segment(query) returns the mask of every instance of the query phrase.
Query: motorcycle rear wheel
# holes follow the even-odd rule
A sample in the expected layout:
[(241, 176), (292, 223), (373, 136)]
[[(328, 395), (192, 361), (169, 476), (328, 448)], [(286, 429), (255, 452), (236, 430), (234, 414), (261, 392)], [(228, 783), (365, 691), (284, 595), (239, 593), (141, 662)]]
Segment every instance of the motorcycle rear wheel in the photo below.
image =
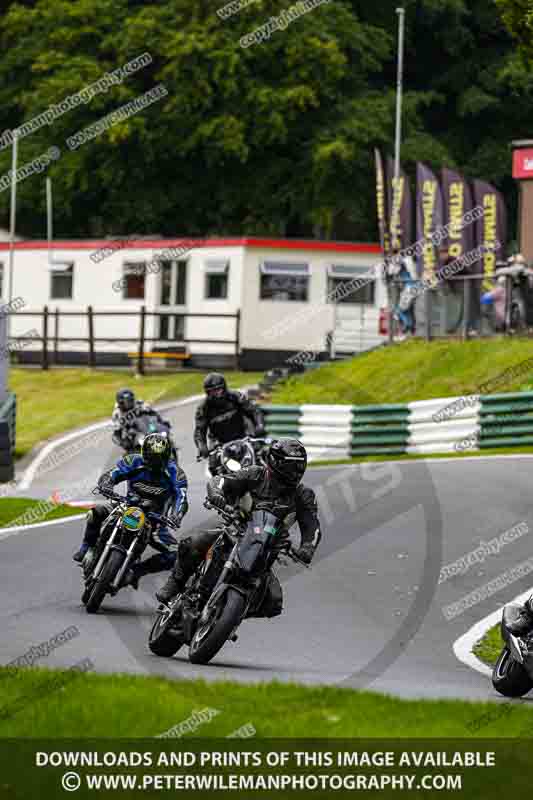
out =
[(240, 593), (229, 588), (225, 596), (225, 603), (221, 610), (216, 609), (213, 617), (197, 629), (191, 642), (189, 652), (189, 659), (191, 663), (206, 664), (216, 655), (225, 643), (233, 630), (241, 621), (245, 605), (245, 599)]
[(506, 646), (502, 651), (493, 669), (492, 679), (493, 687), (503, 696), (512, 698), (517, 697), (521, 697), (529, 692), (533, 687), (533, 682), (523, 665), (513, 659), (509, 650)]
[(94, 584), (86, 603), (86, 609), (87, 613), (96, 613), (99, 609), (102, 602), (109, 589), (110, 585), (114, 579), (123, 563), (124, 556), (121, 552), (114, 550), (109, 555), (100, 575)]

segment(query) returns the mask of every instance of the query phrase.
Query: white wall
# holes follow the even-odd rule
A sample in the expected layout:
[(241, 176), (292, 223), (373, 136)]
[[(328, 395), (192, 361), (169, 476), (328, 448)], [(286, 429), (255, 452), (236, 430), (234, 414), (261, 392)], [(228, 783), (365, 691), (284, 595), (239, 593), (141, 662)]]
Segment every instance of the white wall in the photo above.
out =
[[(326, 301), (328, 289), (328, 266), (332, 263), (370, 268), (380, 260), (377, 254), (346, 253), (305, 250), (267, 249), (262, 250), (254, 248), (246, 251), (244, 266), (243, 325), (242, 344), (244, 348), (270, 350), (306, 350), (319, 351), (325, 348), (326, 335), (334, 327), (334, 305)], [(260, 265), (263, 260), (302, 263), (309, 263), (311, 272), (308, 301), (302, 302), (260, 300)], [(380, 299), (379, 289), (376, 285), (376, 302), (373, 308), (366, 307), (369, 323), (377, 328), (378, 311)]]
[[(241, 308), (242, 296), (242, 270), (244, 247), (204, 247), (191, 251), (188, 262), (187, 311), (191, 313), (208, 315), (217, 314), (235, 314)], [(190, 353), (223, 353), (234, 354), (235, 348), (231, 342), (235, 340), (236, 319), (220, 319), (203, 317), (196, 319), (188, 319), (186, 325), (186, 337), (190, 339), (227, 339), (230, 345), (189, 344)], [(228, 292), (227, 299), (205, 299), (205, 262), (210, 259), (222, 259), (230, 261)]]
[[(326, 302), (328, 266), (332, 263), (370, 268), (379, 262), (379, 254), (367, 254), (232, 246), (195, 248), (184, 256), (188, 262), (186, 307), (170, 307), (169, 313), (234, 314), (241, 308), (241, 347), (248, 349), (279, 350), (323, 350), (327, 334), (334, 327), (334, 305)], [(45, 304), (51, 309), (86, 311), (88, 305), (99, 311), (114, 312), (128, 310), (139, 312), (143, 304), (150, 311), (160, 308), (161, 273), (151, 272), (147, 275), (144, 300), (126, 300), (112, 285), (123, 277), (124, 261), (151, 261), (163, 248), (121, 249), (96, 264), (90, 259), (94, 246), (85, 249), (53, 250), (53, 260), (74, 262), (73, 298), (68, 300), (50, 300), (50, 272), (47, 249), (24, 249), (15, 251), (14, 282), (13, 297), (21, 296), (26, 304), (24, 311), (42, 311)], [(260, 265), (263, 260), (310, 263), (311, 272), (308, 303), (260, 300)], [(186, 321), (185, 336), (189, 339), (228, 339), (228, 345), (191, 343), (188, 350), (192, 353), (234, 353), (235, 320), (206, 317)], [(98, 350), (136, 350), (139, 332), (139, 317), (111, 317), (95, 318), (95, 336), (100, 337), (133, 337), (130, 344), (100, 343)], [(230, 261), (228, 298), (221, 300), (205, 300), (205, 260), (222, 258)], [(381, 281), (377, 281), (375, 307), (365, 306), (365, 324), (372, 334), (377, 333), (378, 311), (385, 299)], [(77, 317), (69, 318), (61, 317), (60, 336), (88, 336), (86, 318)], [(36, 318), (13, 315), (12, 335), (22, 335), (35, 326), (41, 331), (41, 321)], [(4, 263), (3, 302), (8, 298), (8, 250), (0, 250), (0, 263)], [(147, 317), (146, 336), (155, 336), (157, 320)], [(80, 349), (73, 343), (66, 343), (61, 349)], [(54, 325), (51, 318), (48, 335), (53, 335)], [(356, 306), (353, 314), (360, 314)]]

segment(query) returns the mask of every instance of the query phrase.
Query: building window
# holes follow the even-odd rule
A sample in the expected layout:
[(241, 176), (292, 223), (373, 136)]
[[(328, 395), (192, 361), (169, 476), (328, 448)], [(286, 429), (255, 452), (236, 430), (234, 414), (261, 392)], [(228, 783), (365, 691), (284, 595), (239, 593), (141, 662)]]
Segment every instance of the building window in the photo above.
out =
[(260, 300), (306, 302), (308, 297), (310, 269), (308, 264), (300, 263), (264, 262), (261, 266)]
[(161, 341), (183, 341), (185, 334), (185, 318), (181, 315), (165, 315), (167, 314), (159, 316), (160, 324), (160, 333), (159, 337)]
[(373, 274), (372, 267), (367, 267), (336, 265), (331, 265), (328, 270), (328, 298), (329, 302), (365, 305), (375, 305), (375, 281)]
[(72, 299), (73, 295), (73, 263), (60, 263), (51, 265), (50, 299)]
[(227, 299), (228, 294), (229, 270), (229, 261), (225, 260), (209, 260), (205, 262), (205, 273), (206, 277), (205, 288), (205, 299)]
[(123, 294), (123, 299), (144, 299), (145, 295), (145, 274), (146, 266), (145, 262), (125, 262), (123, 266), (124, 285)]
[(182, 261), (178, 261), (176, 265), (176, 278), (175, 301), (175, 305), (186, 305), (187, 271), (187, 260)]

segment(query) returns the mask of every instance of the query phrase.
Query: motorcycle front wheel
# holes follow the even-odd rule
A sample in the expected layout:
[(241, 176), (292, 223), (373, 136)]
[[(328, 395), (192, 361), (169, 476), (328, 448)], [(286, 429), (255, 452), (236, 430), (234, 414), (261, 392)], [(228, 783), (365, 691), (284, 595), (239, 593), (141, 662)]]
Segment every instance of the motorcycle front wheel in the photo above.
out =
[(529, 692), (533, 687), (533, 682), (523, 665), (513, 659), (509, 650), (506, 646), (502, 651), (493, 669), (492, 679), (493, 687), (503, 696), (512, 698), (517, 697), (521, 697)]
[(208, 620), (200, 624), (195, 633), (190, 645), (189, 654), (190, 663), (206, 664), (218, 653), (234, 629), (240, 622), (244, 613), (245, 599), (240, 593), (229, 588), (224, 596), (213, 610)]
[[(174, 606), (170, 610), (166, 608), (159, 612), (152, 627), (149, 638), (149, 649), (156, 655), (162, 657), (168, 657), (172, 656), (181, 648), (184, 643), (183, 629), (181, 623), (181, 611)], [(179, 606), (181, 610), (181, 601), (178, 601)]]
[(122, 565), (125, 555), (115, 549), (109, 555), (106, 562), (103, 567), (100, 575), (95, 582), (91, 590), (85, 605), (87, 613), (96, 613), (109, 589), (110, 584), (112, 583)]

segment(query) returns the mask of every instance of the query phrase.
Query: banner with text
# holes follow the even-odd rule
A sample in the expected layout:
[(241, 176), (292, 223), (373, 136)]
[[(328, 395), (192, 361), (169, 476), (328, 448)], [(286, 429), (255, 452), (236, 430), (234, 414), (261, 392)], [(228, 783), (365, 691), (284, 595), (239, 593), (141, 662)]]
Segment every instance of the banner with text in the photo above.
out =
[(477, 264), (478, 272), (483, 275), (483, 290), (490, 290), (494, 285), (494, 276), (496, 261), (504, 259), (507, 234), (507, 216), (505, 202), (502, 195), (495, 187), (488, 183), (476, 180), (474, 184), (474, 202), (483, 208), (484, 214), (475, 224), (476, 247), (483, 246), (487, 249), (482, 258)]
[(417, 241), (424, 241), (424, 245), (417, 265), (418, 275), (431, 279), (438, 267), (438, 248), (431, 238), (437, 229), (441, 228), (443, 224), (443, 205), (441, 188), (438, 180), (434, 174), (425, 164), (417, 162), (417, 192), (416, 209)]
[(405, 172), (401, 168), (397, 186), (394, 177), (394, 163), (390, 156), (387, 160), (387, 191), (388, 207), (390, 211), (390, 226), (391, 248), (405, 249), (413, 244), (412, 233), (412, 197), (409, 179)]

